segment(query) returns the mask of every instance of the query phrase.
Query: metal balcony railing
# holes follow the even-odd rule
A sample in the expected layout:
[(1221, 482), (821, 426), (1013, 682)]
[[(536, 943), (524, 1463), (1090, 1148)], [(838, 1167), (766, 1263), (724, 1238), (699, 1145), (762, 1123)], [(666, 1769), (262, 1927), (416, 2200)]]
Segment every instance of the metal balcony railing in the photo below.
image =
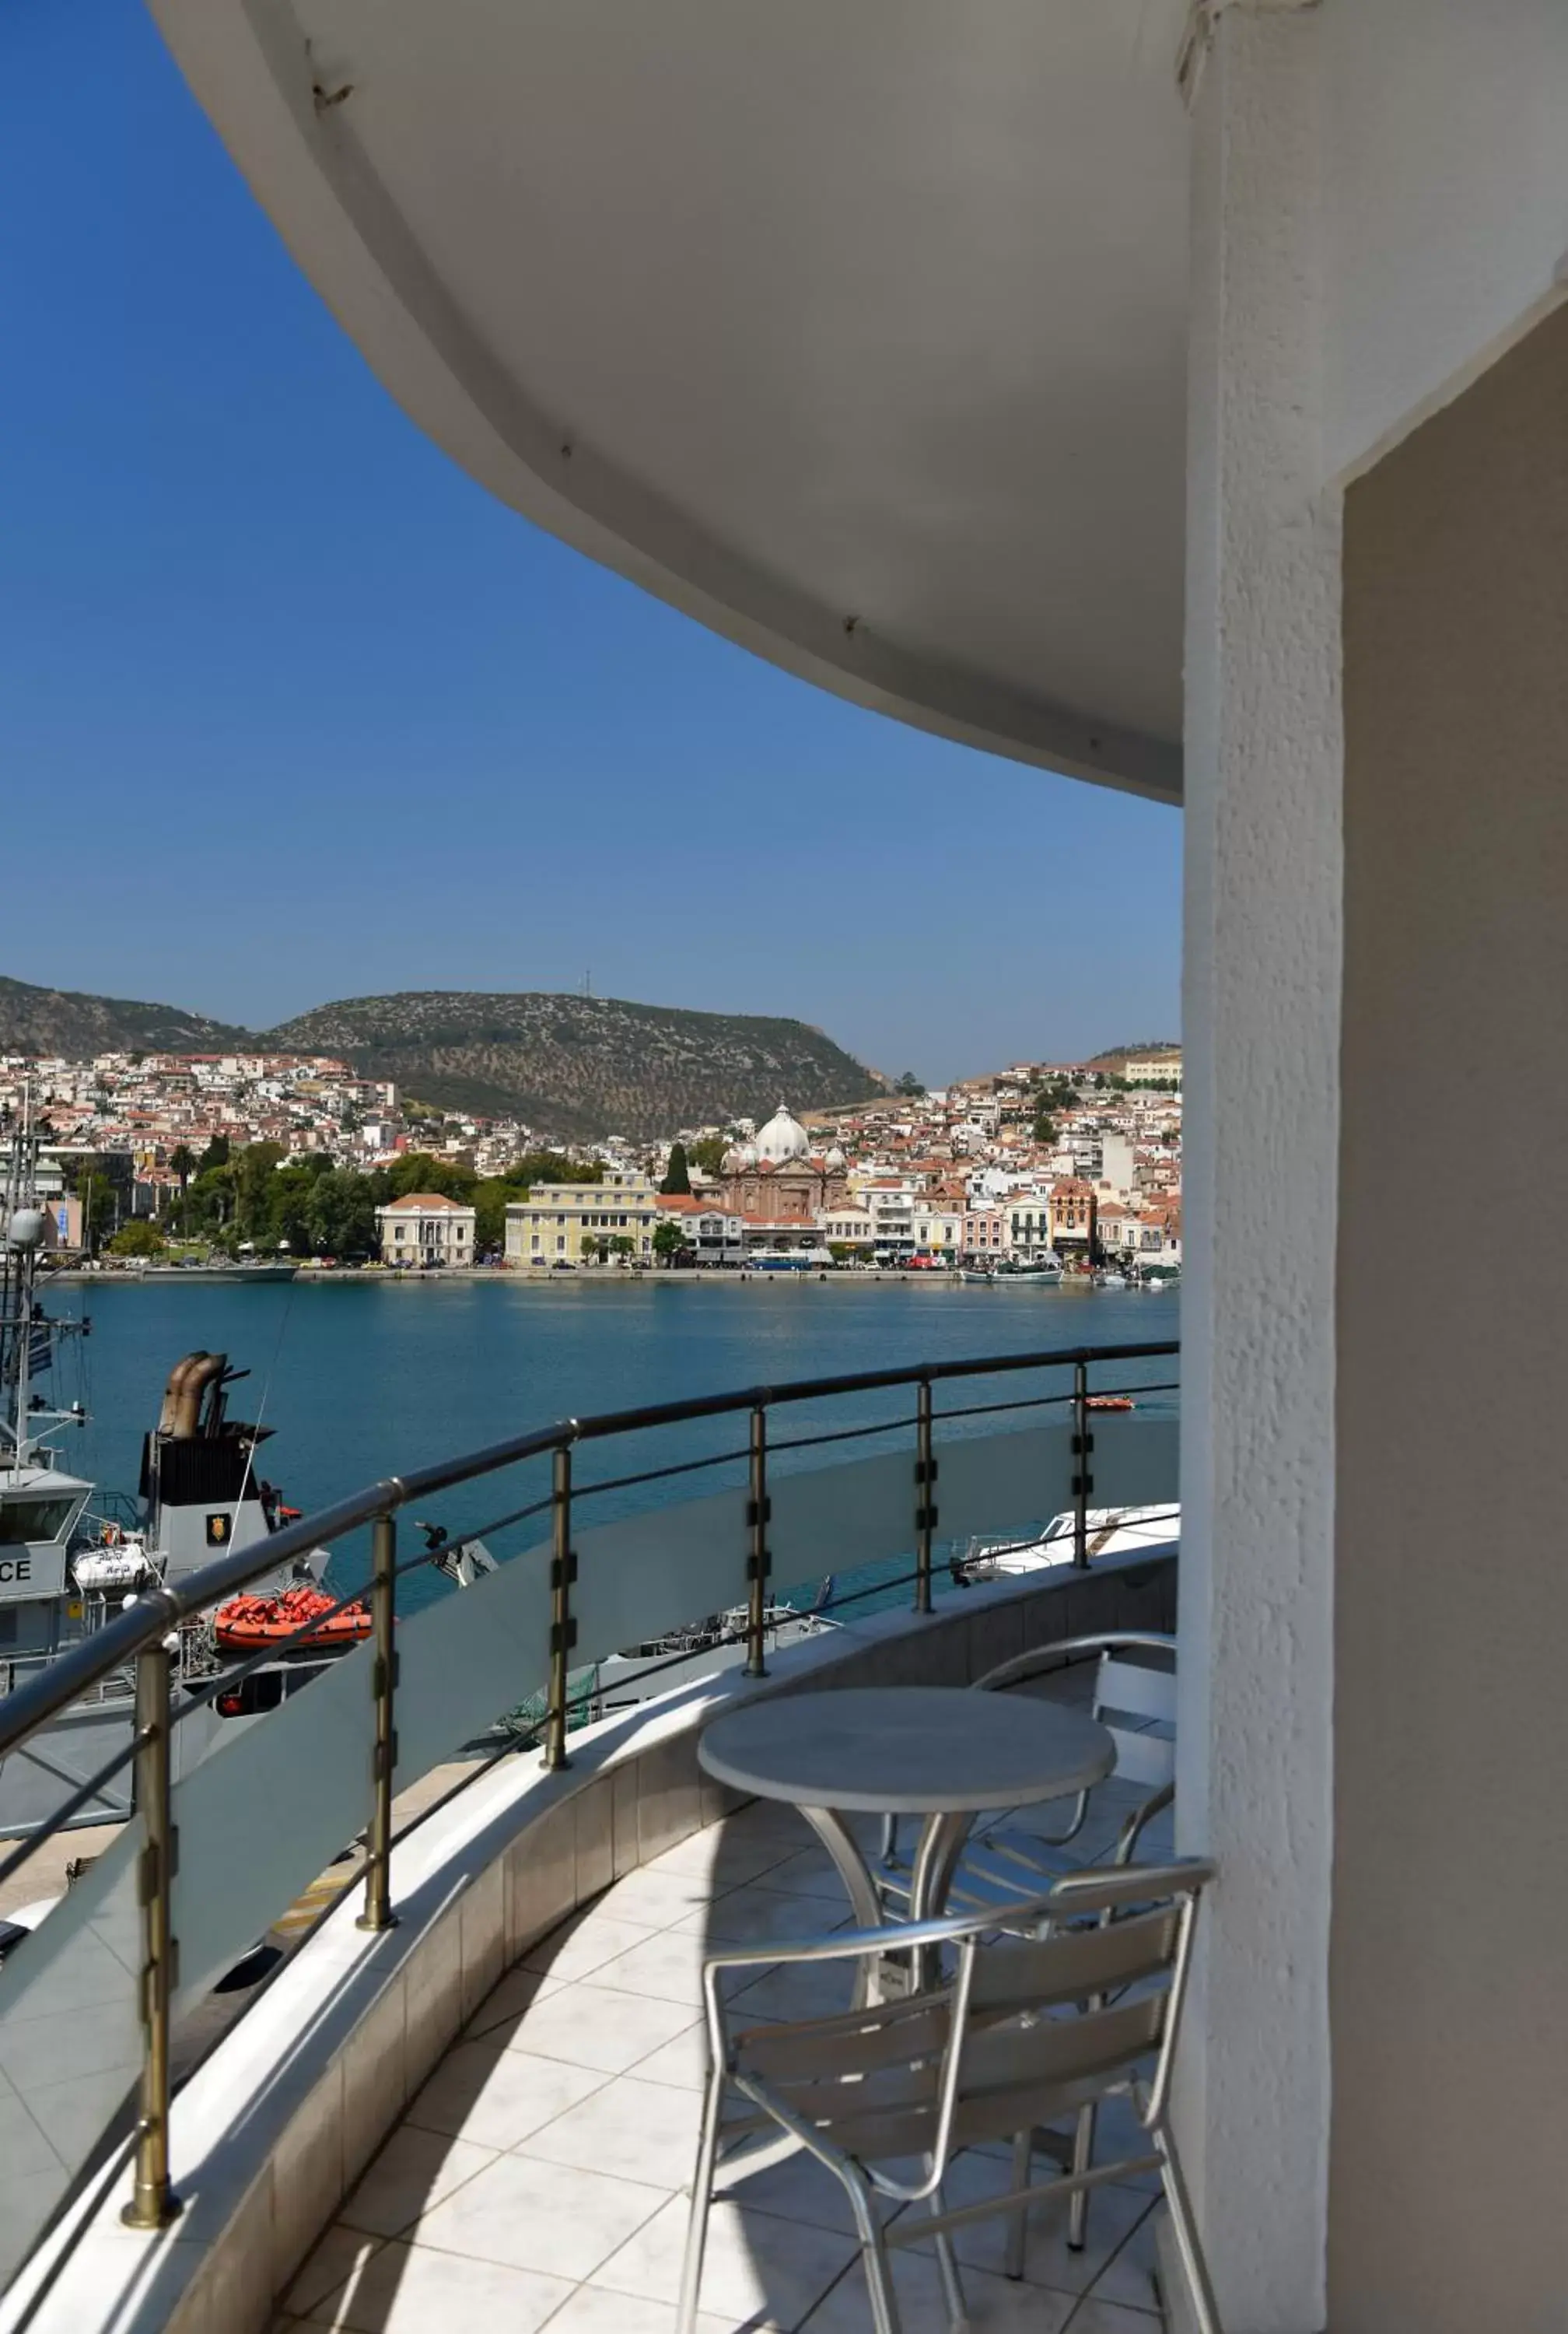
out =
[[(11, 2273), (123, 2127), (135, 2093), (133, 2226), (159, 2228), (177, 2213), (168, 2170), (174, 2024), (352, 1839), (365, 1842), (363, 1927), (390, 1925), (394, 1796), (542, 1687), (538, 1722), (498, 1739), (494, 1758), (542, 1740), (546, 1767), (564, 1767), (582, 1668), (693, 1618), (737, 1607), (747, 1673), (765, 1674), (773, 1581), (850, 1573), (819, 1611), (906, 1594), (927, 1615), (942, 1576), (937, 1552), (983, 1534), (1024, 1535), (1071, 1510), (1073, 1562), (1090, 1562), (1089, 1508), (1169, 1501), (1175, 1515), (1174, 1341), (993, 1355), (793, 1382), (563, 1422), (371, 1486), (139, 1600), (0, 1702), (0, 1757), (36, 1754), (42, 1731), (133, 1666), (136, 1712), (122, 1744), (0, 1864), (3, 1880), (131, 1768), (135, 1809), (115, 1842), (0, 1970), (0, 2146), (12, 2170), (0, 2194), (0, 2276)], [(277, 1654), (261, 1654), (192, 1683), (170, 1667), (179, 1632), (266, 1573), (370, 1525), (371, 1636), (245, 1728), (215, 1729), (215, 1702)], [(480, 1480), (533, 1466), (549, 1477), (478, 1523), (425, 1528), (428, 1545), (399, 1560), (398, 1514)], [(725, 1420), (745, 1421), (745, 1437), (582, 1480), (584, 1453)], [(430, 1598), (429, 1567), (533, 1525), (538, 1536), (465, 1589)], [(219, 1739), (176, 1778), (178, 1730), (206, 1725)], [(622, 1692), (691, 1658), (684, 1647), (620, 1676)], [(1140, 1404), (1131, 1416), (1101, 1415), (1094, 1404), (1127, 1393)], [(940, 1393), (989, 1381), (986, 1399), (941, 1403)], [(828, 1425), (809, 1414), (815, 1404), (848, 1404), (853, 1416)], [(714, 1485), (698, 1498), (669, 1499), (689, 1479)], [(412, 1608), (407, 1584), (418, 1573), (428, 1592)]]

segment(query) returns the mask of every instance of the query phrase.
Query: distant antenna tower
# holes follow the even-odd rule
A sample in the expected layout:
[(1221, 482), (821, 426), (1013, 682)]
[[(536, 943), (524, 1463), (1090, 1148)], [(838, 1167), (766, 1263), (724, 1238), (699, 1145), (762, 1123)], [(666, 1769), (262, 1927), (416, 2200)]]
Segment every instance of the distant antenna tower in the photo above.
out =
[(582, 979), (582, 994), (586, 998), (592, 998), (592, 994), (591, 969), (585, 969)]

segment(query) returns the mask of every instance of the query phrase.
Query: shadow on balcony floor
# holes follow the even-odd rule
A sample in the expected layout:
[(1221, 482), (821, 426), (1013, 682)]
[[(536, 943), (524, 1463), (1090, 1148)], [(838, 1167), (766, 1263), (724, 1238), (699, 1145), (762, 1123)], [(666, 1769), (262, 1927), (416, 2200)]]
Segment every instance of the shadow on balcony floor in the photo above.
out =
[[(794, 1810), (755, 1805), (631, 1873), (539, 1943), (496, 1987), (417, 2098), (293, 2285), (278, 2330), (309, 2325), (370, 2334), (430, 2334), (431, 2328), (493, 2326), (515, 2334), (671, 2334), (706, 2059), (699, 2013), (701, 1960), (710, 1943), (812, 1934), (845, 1924), (848, 1911), (832, 1866)], [(843, 2191), (827, 2172), (798, 2156), (746, 2179), (713, 2216), (700, 2333), (857, 2334), (871, 2322)], [(1158, 2334), (1150, 2189), (1106, 2187), (1095, 2197), (1086, 2252), (1067, 2252), (1064, 2206), (1038, 2213), (1032, 2222), (1026, 2278), (1020, 2285), (1001, 2276), (1004, 2223), (983, 2223), (957, 2235), (976, 2334)], [(758, 2021), (815, 2015), (846, 2006), (847, 1972), (747, 1972), (744, 2003)], [(915, 2250), (896, 2262), (907, 2334), (947, 2334), (933, 2257)], [(1112, 1783), (1098, 1794), (1085, 1855), (1107, 1846), (1133, 1796)], [(973, 2156), (958, 2159), (949, 2183), (951, 2202), (1001, 2186), (1006, 2174)]]

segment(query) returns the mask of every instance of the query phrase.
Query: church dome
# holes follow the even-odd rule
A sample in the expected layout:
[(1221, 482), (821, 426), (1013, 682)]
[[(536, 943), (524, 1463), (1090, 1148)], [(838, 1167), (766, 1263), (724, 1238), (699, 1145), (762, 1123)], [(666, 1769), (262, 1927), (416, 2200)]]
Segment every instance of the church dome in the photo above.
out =
[(757, 1137), (756, 1151), (759, 1161), (775, 1165), (809, 1157), (811, 1147), (806, 1131), (790, 1114), (782, 1099), (777, 1111), (763, 1128)]
[(834, 1145), (827, 1152), (824, 1162), (825, 1167), (831, 1172), (836, 1172), (843, 1170), (846, 1164), (845, 1154), (840, 1146)]

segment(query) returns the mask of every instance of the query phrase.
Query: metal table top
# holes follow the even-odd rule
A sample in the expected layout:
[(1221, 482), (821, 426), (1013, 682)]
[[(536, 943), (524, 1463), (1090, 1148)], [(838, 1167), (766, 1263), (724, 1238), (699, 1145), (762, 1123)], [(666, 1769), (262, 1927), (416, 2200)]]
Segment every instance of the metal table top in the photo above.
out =
[(768, 1697), (716, 1720), (698, 1740), (698, 1761), (714, 1779), (753, 1795), (799, 1806), (880, 1814), (931, 1816), (1034, 1803), (1089, 1789), (1110, 1774), (1117, 1757), (1111, 1731), (1084, 1713), (1039, 1698), (935, 1686), (850, 1689)]

